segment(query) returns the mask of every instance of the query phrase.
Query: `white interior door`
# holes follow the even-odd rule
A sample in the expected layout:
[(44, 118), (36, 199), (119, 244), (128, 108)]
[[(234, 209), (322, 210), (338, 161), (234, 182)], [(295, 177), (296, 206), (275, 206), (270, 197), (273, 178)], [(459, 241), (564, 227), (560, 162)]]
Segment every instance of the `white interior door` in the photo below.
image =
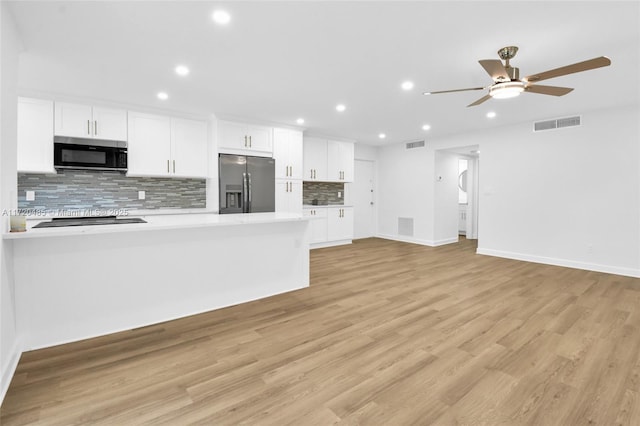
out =
[(373, 237), (376, 233), (375, 208), (375, 186), (374, 161), (354, 160), (355, 167), (354, 180), (351, 186), (351, 197), (354, 207), (354, 239)]

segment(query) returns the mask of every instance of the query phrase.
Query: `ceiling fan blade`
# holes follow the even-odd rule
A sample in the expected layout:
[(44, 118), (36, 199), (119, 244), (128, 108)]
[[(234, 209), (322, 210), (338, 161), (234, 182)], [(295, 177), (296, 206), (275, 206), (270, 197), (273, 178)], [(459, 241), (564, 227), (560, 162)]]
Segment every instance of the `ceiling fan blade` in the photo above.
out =
[(492, 78), (495, 82), (502, 81), (510, 81), (511, 79), (508, 74), (506, 69), (500, 60), (495, 59), (488, 59), (484, 60), (479, 60), (480, 64)]
[(468, 107), (475, 106), (480, 104), (492, 98), (491, 97), (491, 96), (487, 94), (487, 95), (468, 105), (466, 106)]
[(466, 91), (482, 90), (486, 88), (484, 87), (476, 87), (478, 88), (473, 88), (459, 89), (440, 91), (424, 92), (423, 95), (441, 94), (444, 93), (450, 93)]
[(574, 90), (573, 88), (562, 87), (556, 86), (534, 85), (529, 85), (525, 87), (525, 91), (528, 92), (540, 94), (557, 96), (561, 96), (565, 95)]
[(611, 65), (611, 60), (604, 56), (596, 58), (573, 64), (551, 70), (525, 77), (523, 80), (530, 82), (535, 82), (579, 72), (581, 72)]

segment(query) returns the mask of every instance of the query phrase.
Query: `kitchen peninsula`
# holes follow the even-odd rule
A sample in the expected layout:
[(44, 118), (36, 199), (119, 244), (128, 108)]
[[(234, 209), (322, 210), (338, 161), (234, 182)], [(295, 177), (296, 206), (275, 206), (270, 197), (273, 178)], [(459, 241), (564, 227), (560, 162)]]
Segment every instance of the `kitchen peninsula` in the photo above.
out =
[(80, 340), (166, 321), (306, 287), (309, 283), (309, 240), (308, 221), (297, 214), (275, 213), (225, 215), (209, 214), (182, 214), (141, 216), (147, 223), (133, 224), (31, 229), (23, 233), (4, 233), (3, 238), (13, 244), (17, 326), (22, 337), (22, 350), (30, 350)]

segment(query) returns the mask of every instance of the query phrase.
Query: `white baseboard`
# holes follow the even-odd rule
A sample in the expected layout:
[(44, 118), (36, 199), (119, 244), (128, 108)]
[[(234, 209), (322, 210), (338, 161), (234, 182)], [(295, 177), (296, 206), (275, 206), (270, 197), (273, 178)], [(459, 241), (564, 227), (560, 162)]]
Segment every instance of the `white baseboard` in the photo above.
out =
[(1, 406), (7, 392), (12, 379), (14, 375), (19, 361), (22, 353), (19, 349), (19, 346), (17, 342), (15, 342), (11, 350), (10, 355), (10, 359), (2, 367), (2, 375), (0, 383), (1, 384), (0, 393), (0, 404)]
[(379, 234), (375, 237), (391, 240), (422, 245), (431, 247), (435, 247), (439, 246), (459, 242), (457, 237), (453, 238), (434, 241), (435, 240), (424, 240), (411, 237), (402, 236), (396, 235), (383, 234)]
[(337, 241), (334, 241), (315, 243), (310, 244), (310, 249), (324, 248), (329, 247), (344, 245), (352, 244), (352, 240), (341, 240)]
[(490, 249), (478, 248), (476, 252), (478, 254), (504, 258), (524, 261), (578, 269), (607, 273), (618, 275), (640, 278), (640, 269), (628, 268), (584, 262), (555, 258), (518, 253)]

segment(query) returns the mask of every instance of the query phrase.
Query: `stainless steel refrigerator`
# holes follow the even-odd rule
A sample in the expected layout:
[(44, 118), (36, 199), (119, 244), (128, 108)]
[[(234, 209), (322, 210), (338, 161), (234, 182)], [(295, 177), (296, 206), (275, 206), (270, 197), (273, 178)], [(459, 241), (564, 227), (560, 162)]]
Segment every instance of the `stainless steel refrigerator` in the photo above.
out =
[(275, 212), (275, 160), (270, 158), (223, 154), (219, 154), (219, 194), (220, 201), (219, 214), (240, 213), (269, 212)]

